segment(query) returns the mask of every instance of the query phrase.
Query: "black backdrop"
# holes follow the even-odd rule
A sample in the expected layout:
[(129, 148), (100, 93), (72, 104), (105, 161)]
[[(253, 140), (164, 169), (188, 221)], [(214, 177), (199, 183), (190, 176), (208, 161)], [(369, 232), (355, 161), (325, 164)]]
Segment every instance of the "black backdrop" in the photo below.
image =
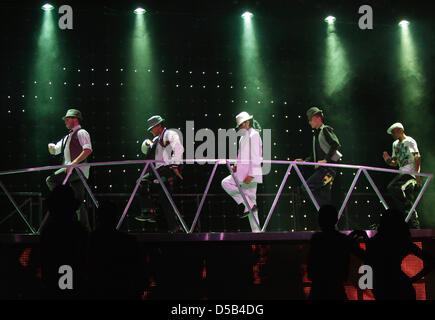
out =
[[(39, 113), (32, 95), (36, 44), (41, 26), (42, 11), (38, 2), (26, 5), (12, 2), (2, 2), (1, 17), (3, 46), (1, 64), (0, 112), (2, 157), (1, 170), (59, 164), (46, 151), (47, 142), (58, 140), (65, 132), (61, 117), (68, 107), (75, 106), (85, 114), (84, 125), (91, 134), (94, 147), (91, 161), (140, 159), (140, 143), (149, 136), (145, 130), (146, 119), (153, 113), (128, 93), (128, 77), (126, 71), (130, 62), (130, 41), (134, 18), (133, 9), (140, 4), (149, 11), (146, 15), (148, 31), (152, 40), (154, 72), (158, 73), (159, 92), (156, 96), (160, 114), (166, 118), (168, 126), (184, 129), (186, 120), (195, 120), (195, 129), (208, 128), (214, 130), (233, 127), (235, 114), (243, 110), (252, 111), (263, 127), (272, 129), (272, 157), (285, 160), (307, 155), (310, 151), (311, 131), (305, 120), (305, 110), (314, 105), (322, 106), (326, 111), (328, 123), (334, 127), (342, 143), (345, 163), (384, 167), (381, 154), (385, 150), (391, 152), (391, 139), (385, 132), (389, 124), (398, 121), (404, 122), (408, 134), (418, 141), (423, 159), (421, 171), (431, 173), (435, 167), (435, 155), (432, 148), (433, 100), (433, 76), (434, 38), (430, 4), (425, 2), (387, 1), (356, 2), (352, 1), (218, 1), (92, 2), (59, 2), (54, 5), (70, 4), (74, 10), (74, 30), (58, 32), (60, 54), (52, 67), (58, 71), (55, 86), (63, 93), (53, 104), (47, 103), (46, 112)], [(262, 63), (269, 79), (265, 86), (274, 102), (264, 101), (261, 107), (243, 103), (239, 53), (241, 14), (245, 9), (253, 12)], [(400, 96), (403, 80), (396, 77), (398, 62), (398, 21), (404, 17), (411, 21), (416, 53), (426, 80), (422, 106), (409, 108), (412, 117), (399, 112)], [(325, 17), (328, 13), (337, 16), (337, 33), (345, 49), (350, 71), (346, 85), (331, 98), (323, 94), (323, 76), (325, 53)], [(303, 203), (304, 196), (297, 191), (300, 182), (293, 173), (285, 188), (286, 194), (271, 222), (271, 230), (310, 229), (315, 227), (311, 205)], [(232, 217), (234, 206), (222, 192), (219, 181), (228, 174), (223, 165), (218, 170), (210, 192), (217, 195), (206, 203), (203, 224), (204, 231), (239, 230), (241, 224)], [(130, 193), (139, 174), (137, 166), (109, 168), (99, 168), (92, 171), (90, 183), (96, 193)], [(352, 196), (346, 216), (351, 227), (370, 224), (367, 214), (380, 212), (380, 206), (363, 178), (357, 186), (358, 193)], [(47, 191), (44, 182), (47, 172), (1, 178), (10, 191)], [(210, 165), (196, 166), (186, 168), (186, 180), (180, 193), (201, 193), (212, 169)], [(358, 28), (358, 6), (369, 3), (374, 9), (374, 30), (363, 31)], [(285, 167), (275, 165), (258, 192), (274, 194), (279, 186)], [(419, 208), (426, 227), (435, 224), (430, 208), (434, 202), (432, 186)], [(353, 178), (352, 171), (345, 171), (336, 182), (334, 200), (339, 204)], [(382, 192), (393, 175), (373, 174)], [(195, 209), (194, 201), (185, 199), (181, 206), (191, 215)], [(269, 195), (262, 204), (263, 220), (273, 200)], [(132, 114), (137, 121), (132, 128)], [(304, 168), (304, 175), (311, 172)]]

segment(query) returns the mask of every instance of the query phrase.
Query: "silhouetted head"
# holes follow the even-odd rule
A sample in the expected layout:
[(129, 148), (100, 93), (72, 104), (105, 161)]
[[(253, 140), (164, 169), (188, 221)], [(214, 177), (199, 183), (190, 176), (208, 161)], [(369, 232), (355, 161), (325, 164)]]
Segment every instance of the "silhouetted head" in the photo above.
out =
[(397, 237), (409, 237), (410, 235), (409, 227), (405, 220), (404, 215), (399, 211), (395, 209), (387, 209), (382, 215), (380, 219), (380, 224), (378, 229), (378, 233), (385, 235), (389, 235)]
[(118, 221), (120, 217), (118, 213), (118, 209), (116, 205), (113, 201), (103, 201), (105, 202), (101, 202), (97, 212), (97, 221), (98, 227), (106, 229), (110, 229), (113, 230), (116, 228)]
[(56, 218), (64, 220), (70, 220), (75, 218), (75, 212), (79, 206), (79, 201), (75, 197), (73, 189), (68, 185), (60, 185), (55, 187), (48, 197), (48, 207), (50, 214), (51, 218)]
[(336, 208), (334, 206), (330, 205), (325, 205), (320, 208), (320, 209), (318, 213), (319, 217), (318, 218), (319, 225), (321, 229), (321, 230), (325, 231), (326, 230), (334, 230), (335, 226), (338, 221), (338, 212)]

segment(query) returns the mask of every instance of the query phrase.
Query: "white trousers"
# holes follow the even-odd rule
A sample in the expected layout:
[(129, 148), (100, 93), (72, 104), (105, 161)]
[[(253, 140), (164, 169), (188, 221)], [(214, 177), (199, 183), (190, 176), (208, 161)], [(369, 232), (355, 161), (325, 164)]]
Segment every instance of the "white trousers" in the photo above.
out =
[[(249, 211), (247, 207), (244, 203), (243, 198), (239, 191), (239, 190), (232, 176), (230, 175), (223, 179), (221, 183), (222, 187), (234, 200), (238, 204), (243, 203), (245, 206), (245, 212)], [(256, 200), (257, 182), (252, 182), (248, 184), (241, 182), (241, 188), (251, 209), (256, 204)], [(259, 232), (260, 230), (251, 214), (248, 216), (252, 232)], [(258, 222), (258, 211), (253, 211), (253, 215)]]

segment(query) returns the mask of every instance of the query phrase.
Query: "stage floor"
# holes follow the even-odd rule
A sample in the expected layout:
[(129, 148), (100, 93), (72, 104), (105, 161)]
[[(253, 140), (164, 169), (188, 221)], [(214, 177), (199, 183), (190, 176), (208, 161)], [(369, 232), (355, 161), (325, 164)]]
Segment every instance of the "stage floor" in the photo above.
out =
[[(192, 234), (180, 233), (173, 234), (167, 233), (129, 233), (136, 237), (141, 242), (289, 242), (302, 242), (309, 241), (314, 232), (266, 232), (262, 233), (240, 232), (214, 232), (210, 233), (190, 233)], [(39, 240), (39, 235), (35, 234), (0, 234), (0, 243), (37, 243)], [(411, 237), (413, 241), (428, 240), (435, 238), (435, 229), (411, 229)], [(377, 232), (374, 230), (365, 230), (370, 238)], [(339, 231), (347, 234), (352, 231)]]

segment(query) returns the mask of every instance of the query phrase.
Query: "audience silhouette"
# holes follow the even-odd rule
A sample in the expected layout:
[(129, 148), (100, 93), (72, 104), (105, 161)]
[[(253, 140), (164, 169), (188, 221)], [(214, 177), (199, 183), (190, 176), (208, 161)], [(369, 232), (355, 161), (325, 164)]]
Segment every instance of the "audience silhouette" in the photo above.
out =
[[(61, 185), (56, 187), (49, 196), (48, 201), (49, 217), (41, 232), (40, 243), (41, 272), (43, 288), (42, 298), (49, 299), (74, 299), (83, 297), (84, 284), (86, 271), (87, 241), (88, 235), (83, 226), (79, 223), (75, 212), (79, 205), (79, 201), (76, 200), (73, 189), (69, 186), (65, 186)], [(60, 268), (63, 266), (69, 266), (72, 271), (72, 288), (61, 288), (60, 283), (61, 277), (67, 274)]]
[[(367, 244), (365, 263), (371, 266), (373, 270), (373, 292), (375, 299), (380, 300), (392, 299), (396, 300), (401, 299), (412, 300), (416, 300), (416, 293), (412, 283), (419, 280), (431, 271), (435, 267), (434, 258), (425, 252), (410, 240), (410, 234), (409, 227), (403, 218), (403, 214), (399, 211), (392, 209), (385, 211), (380, 219), (380, 224), (377, 233), (372, 238), (368, 239), (366, 234), (364, 237)], [(410, 254), (415, 255), (424, 261), (424, 268), (417, 274), (411, 278), (406, 275), (401, 268), (403, 259)]]
[[(134, 236), (115, 230), (119, 217), (117, 206), (111, 201), (102, 202), (97, 212), (95, 231), (89, 235), (77, 219), (75, 212), (79, 204), (75, 198), (73, 189), (68, 186), (58, 186), (50, 194), (47, 202), (50, 213), (40, 235), (41, 294), (43, 299), (140, 299), (147, 287), (147, 270), (144, 251)], [(331, 205), (323, 205), (318, 213), (319, 232), (314, 233), (311, 239), (307, 260), (308, 279), (312, 282), (309, 299), (347, 300), (344, 283), (348, 280), (351, 253), (373, 269), (373, 293), (376, 300), (416, 300), (416, 293), (413, 283), (421, 279), (435, 268), (435, 258), (412, 242), (409, 227), (405, 221), (401, 212), (394, 209), (387, 210), (381, 215), (379, 228), (373, 237), (369, 239), (365, 231), (355, 230), (349, 235), (339, 232), (336, 228), (338, 217), (337, 209)], [(13, 257), (8, 263), (1, 263), (0, 298), (7, 299), (37, 298), (40, 286), (35, 275), (35, 268), (27, 270), (20, 265), (19, 257), (23, 249), (0, 247), (0, 256)], [(402, 260), (409, 255), (414, 255), (423, 260), (424, 266), (416, 275), (410, 277), (402, 271)], [(62, 275), (61, 266), (69, 266), (72, 271), (72, 288), (63, 288), (60, 284)], [(180, 274), (174, 274), (166, 279), (160, 279), (162, 287), (168, 289), (182, 282), (173, 280)], [(163, 274), (168, 277), (173, 267), (168, 262), (173, 261), (178, 249), (174, 247), (166, 258), (167, 269)], [(191, 279), (201, 272), (191, 266), (202, 265), (197, 262), (187, 265), (183, 273), (195, 269), (187, 278)], [(212, 279), (214, 265), (221, 267), (217, 261), (222, 257), (214, 257), (218, 259), (207, 268)], [(361, 250), (356, 238), (361, 238), (366, 244), (366, 250)], [(278, 274), (276, 279), (282, 279)]]
[(145, 260), (139, 245), (135, 237), (116, 230), (117, 223), (119, 218), (117, 207), (113, 202), (102, 202), (97, 212), (97, 225), (95, 230), (90, 235), (89, 267), (88, 297), (94, 299), (140, 299), (145, 287)]
[(307, 267), (308, 277), (312, 282), (310, 293), (308, 298), (311, 300), (328, 299), (333, 300), (347, 300), (344, 284), (348, 277), (350, 261), (350, 254), (353, 254), (360, 258), (364, 258), (364, 252), (353, 238), (337, 231), (335, 226), (338, 220), (338, 213), (335, 207), (331, 205), (323, 205), (318, 212), (318, 220), (321, 231), (314, 233), (310, 241), (310, 247), (307, 259)]

